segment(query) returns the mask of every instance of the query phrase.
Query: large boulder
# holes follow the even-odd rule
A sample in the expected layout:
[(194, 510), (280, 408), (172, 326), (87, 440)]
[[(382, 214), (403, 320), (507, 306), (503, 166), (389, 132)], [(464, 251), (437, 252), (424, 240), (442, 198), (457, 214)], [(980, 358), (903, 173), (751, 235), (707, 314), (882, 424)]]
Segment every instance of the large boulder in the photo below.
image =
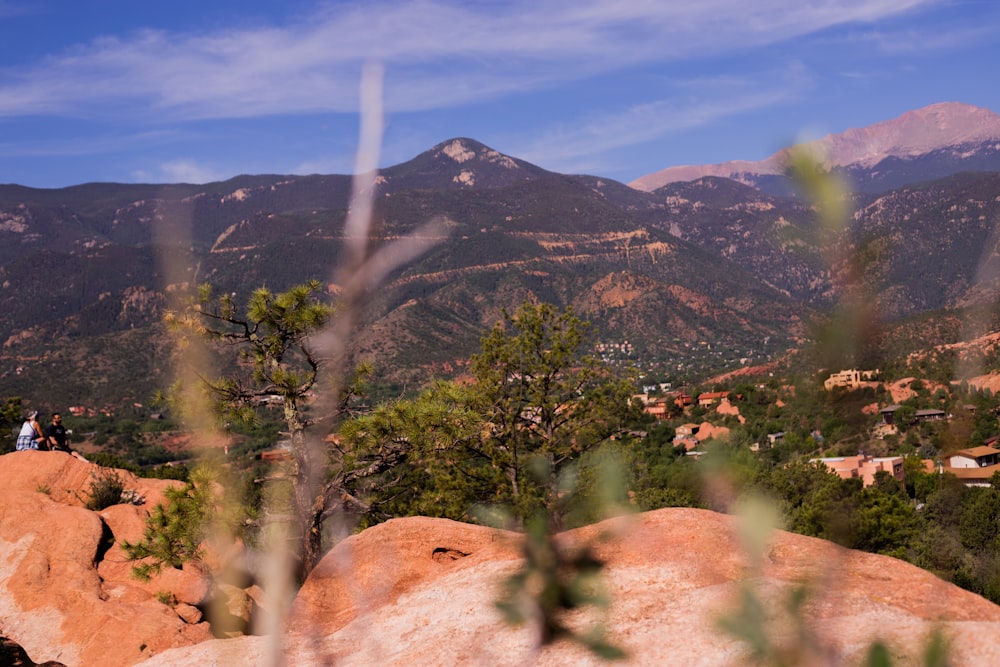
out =
[(291, 614), (291, 628), (307, 627), (324, 635), (335, 633), (360, 615), (395, 604), (399, 597), (419, 586), (431, 585), (439, 578), (492, 563), (510, 563), (520, 556), (516, 534), (480, 526), (439, 519), (414, 517), (388, 521), (344, 540), (323, 559), (310, 575), (297, 596)]
[[(933, 632), (939, 629), (949, 641), (951, 665), (1000, 664), (1000, 645), (983, 639), (1000, 631), (1000, 607), (903, 562), (891, 558), (843, 549), (821, 540), (775, 530), (757, 568), (737, 538), (738, 518), (695, 509), (666, 509), (565, 533), (559, 538), (569, 545), (595, 539), (607, 531), (614, 537), (598, 544), (597, 553), (606, 563), (604, 578), (613, 602), (605, 623), (610, 639), (629, 652), (628, 665), (726, 665), (748, 663), (748, 645), (719, 629), (718, 619), (735, 611), (747, 588), (764, 604), (767, 632), (788, 658), (796, 650), (803, 664), (858, 664), (872, 641), (884, 641), (897, 664), (915, 664)], [(281, 647), (261, 637), (247, 637), (169, 650), (141, 664), (151, 667), (221, 664), (264, 665), (266, 656), (280, 650), (289, 665), (523, 664), (558, 665), (596, 665), (602, 662), (575, 645), (564, 642), (538, 649), (532, 629), (506, 627), (494, 606), (501, 580), (519, 567), (515, 535), (444, 520), (413, 518), (390, 521), (344, 541), (326, 556), (303, 587), (292, 608)], [(785, 612), (802, 584), (808, 591), (800, 613)]]
[(152, 507), (163, 502), (165, 489), (179, 485), (178, 481), (141, 478), (128, 471), (105, 468), (80, 459), (64, 452), (46, 452), (30, 450), (9, 453), (0, 458), (0, 475), (7, 489), (25, 492), (42, 492), (58, 503), (83, 507), (90, 495), (92, 482), (101, 474), (108, 473), (118, 475), (123, 481), (126, 489), (134, 491), (143, 498), (143, 506)]
[[(115, 550), (117, 537), (101, 515), (81, 507), (95, 466), (60, 452), (24, 451), (0, 457), (0, 633), (22, 646), (35, 660), (57, 660), (68, 665), (128, 666), (165, 649), (204, 641), (212, 636), (207, 623), (189, 624), (153, 594), (101, 576), (102, 565), (110, 556), (122, 558)], [(129, 478), (127, 486), (155, 498), (163, 496), (160, 481)], [(126, 512), (143, 512), (141, 508), (122, 506)]]

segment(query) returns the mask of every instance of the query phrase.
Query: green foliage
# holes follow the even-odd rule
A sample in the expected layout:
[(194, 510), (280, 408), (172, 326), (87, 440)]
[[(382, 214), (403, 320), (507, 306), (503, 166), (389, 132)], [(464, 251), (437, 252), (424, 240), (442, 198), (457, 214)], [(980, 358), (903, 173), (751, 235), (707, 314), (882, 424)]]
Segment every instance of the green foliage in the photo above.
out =
[[(469, 520), (478, 505), (504, 505), (522, 520), (541, 507), (554, 508), (555, 478), (624, 424), (639, 417), (629, 402), (631, 392), (629, 382), (614, 379), (602, 365), (583, 353), (585, 325), (568, 311), (560, 313), (553, 306), (524, 304), (513, 317), (508, 315), (482, 339), (482, 351), (472, 362), (473, 383), (464, 384), (437, 382), (413, 399), (395, 401), (345, 423), (340, 432), (346, 443), (335, 467), (348, 469), (382, 453), (405, 450), (405, 456), (396, 466), (370, 478), (366, 486), (347, 489), (350, 494), (362, 493), (372, 521), (398, 514), (420, 514)], [(553, 478), (542, 483), (528, 468), (538, 456), (547, 464)]]
[(241, 315), (230, 293), (214, 298), (210, 285), (201, 285), (198, 299), (185, 313), (169, 313), (167, 322), (191, 329), (207, 337), (237, 347), (242, 365), (250, 370), (249, 378), (233, 373), (209, 382), (218, 410), (228, 419), (249, 422), (256, 421), (258, 408), (270, 397), (279, 400), (284, 406), (284, 417), (293, 439), (298, 441), (305, 426), (302, 402), (317, 380), (320, 363), (313, 350), (310, 339), (331, 317), (333, 307), (319, 300), (323, 285), (313, 280), (276, 295), (264, 287), (254, 290), (246, 306), (245, 313)]
[[(585, 632), (579, 632), (566, 622), (569, 613), (588, 608), (604, 613), (610, 605), (601, 577), (604, 564), (594, 553), (594, 543), (588, 542), (570, 547), (560, 544), (555, 538), (559, 523), (553, 513), (539, 507), (524, 523), (525, 530), (522, 545), (523, 560), (520, 569), (504, 581), (501, 597), (495, 603), (509, 624), (519, 625), (529, 621), (537, 625), (539, 645), (547, 645), (563, 638), (581, 644), (599, 657), (609, 660), (623, 659), (628, 656), (622, 649), (606, 640), (603, 621), (595, 620)], [(544, 458), (536, 455), (532, 468), (542, 483), (547, 482), (551, 473)], [(566, 484), (561, 486), (568, 496), (573, 494)]]
[(414, 399), (397, 401), (375, 408), (371, 413), (347, 421), (340, 432), (350, 446), (344, 448), (345, 458), (334, 465), (350, 470), (380, 452), (397, 447), (406, 448), (406, 459), (392, 469), (364, 481), (363, 486), (352, 490), (366, 499), (369, 509), (368, 521), (409, 514), (469, 520), (474, 505), (497, 502), (496, 490), (502, 481), (481, 452), (480, 441), (486, 427), (474, 393), (470, 387), (453, 383), (437, 382)]
[(146, 581), (166, 566), (180, 569), (184, 562), (202, 557), (201, 545), (208, 531), (211, 519), (215, 516), (216, 502), (213, 492), (213, 478), (206, 469), (201, 468), (192, 473), (192, 480), (180, 488), (170, 488), (164, 491), (168, 504), (156, 506), (147, 521), (142, 540), (135, 543), (123, 542), (122, 547), (128, 558), (133, 561), (146, 561), (133, 566), (132, 571), (134, 577)]
[(990, 487), (969, 489), (966, 501), (962, 504), (959, 522), (959, 533), (962, 545), (967, 549), (977, 553), (988, 553), (995, 552), (1000, 541), (998, 537), (1000, 533), (1000, 490)]
[(818, 463), (794, 462), (772, 470), (766, 481), (767, 488), (781, 499), (789, 529), (802, 534), (831, 540), (843, 545), (852, 545), (854, 538), (853, 517), (859, 502), (860, 480), (842, 480), (825, 466)]
[[(181, 313), (168, 313), (167, 320), (173, 326), (234, 347), (238, 352), (239, 364), (226, 375), (206, 382), (220, 416), (231, 422), (258, 423), (259, 412), (274, 404), (280, 407), (294, 462), (287, 479), (292, 488), (280, 513), (291, 513), (297, 520), (297, 540), (301, 556), (300, 577), (304, 577), (321, 557), (324, 521), (341, 503), (339, 499), (345, 491), (343, 483), (328, 484), (317, 499), (313, 483), (322, 473), (323, 462), (306, 447), (306, 430), (315, 423), (308, 413), (310, 399), (319, 379), (320, 368), (325, 361), (314, 348), (313, 338), (332, 317), (333, 307), (322, 301), (323, 286), (318, 280), (312, 280), (276, 294), (263, 287), (254, 290), (242, 315), (231, 294), (224, 294), (215, 299), (209, 285), (201, 285), (198, 300)], [(347, 384), (332, 412), (343, 411), (367, 369), (360, 369)], [(318, 420), (331, 419), (334, 413), (315, 416)]]
[(89, 493), (85, 504), (86, 508), (95, 511), (99, 511), (111, 506), (122, 503), (126, 487), (124, 479), (117, 471), (107, 468), (98, 468), (96, 472), (92, 473), (92, 478), (89, 484)]
[(626, 471), (628, 467), (628, 455), (616, 441), (606, 441), (598, 447), (585, 453), (575, 462), (563, 470), (559, 500), (562, 510), (562, 526), (567, 529), (596, 523), (610, 517), (625, 514), (634, 510), (630, 497)]
[(915, 421), (916, 419), (916, 409), (913, 405), (902, 404), (896, 411), (894, 418), (894, 422), (900, 430), (902, 432), (906, 432)]
[(162, 604), (172, 607), (176, 606), (178, 602), (176, 596), (172, 593), (168, 591), (157, 591), (155, 594), (156, 599)]
[(695, 461), (685, 456), (683, 447), (674, 447), (672, 441), (654, 436), (630, 444), (627, 471), (629, 486), (633, 492), (636, 505), (643, 511), (665, 507), (700, 507), (704, 481)]
[(528, 464), (534, 457), (543, 457), (554, 476), (565, 465), (618, 429), (629, 416), (630, 383), (615, 381), (597, 361), (583, 353), (586, 326), (569, 310), (560, 313), (553, 305), (524, 303), (513, 316), (505, 312), (502, 320), (482, 340), (482, 351), (473, 357), (471, 367), (485, 420), (489, 426), (480, 443), (481, 453), (503, 476), (504, 483), (497, 491), (499, 499), (513, 507), (516, 515), (530, 517), (540, 505), (552, 505), (551, 484), (539, 485), (529, 474)]
[(89, 456), (90, 462), (95, 464), (104, 468), (114, 468), (127, 471), (137, 475), (141, 474), (141, 468), (136, 464), (119, 455), (108, 452), (101, 451)]
[(231, 455), (242, 457), (251, 457), (265, 450), (273, 448), (274, 444), (280, 440), (280, 433), (284, 423), (272, 413), (258, 414), (258, 418), (251, 422), (238, 421), (227, 424), (227, 430), (238, 437), (236, 442), (230, 449)]
[(903, 559), (910, 559), (908, 551), (923, 527), (922, 517), (917, 514), (913, 506), (899, 493), (885, 490), (877, 486), (865, 488), (861, 495), (861, 501), (855, 516), (855, 538), (851, 546), (866, 551), (888, 555)]
[[(13, 429), (20, 425), (22, 417), (22, 399), (19, 397), (8, 397), (0, 406), (0, 434), (13, 434)], [(13, 451), (15, 438), (11, 437), (3, 437), (0, 447), (0, 452)]]
[(188, 481), (190, 474), (190, 469), (185, 465), (159, 465), (145, 472), (143, 476), (156, 479), (165, 479), (181, 481)]
[(919, 502), (926, 502), (928, 498), (940, 485), (940, 478), (937, 472), (932, 473), (927, 472), (922, 459), (928, 458), (919, 453), (915, 456), (911, 455), (904, 458), (904, 466), (905, 488), (908, 496)]

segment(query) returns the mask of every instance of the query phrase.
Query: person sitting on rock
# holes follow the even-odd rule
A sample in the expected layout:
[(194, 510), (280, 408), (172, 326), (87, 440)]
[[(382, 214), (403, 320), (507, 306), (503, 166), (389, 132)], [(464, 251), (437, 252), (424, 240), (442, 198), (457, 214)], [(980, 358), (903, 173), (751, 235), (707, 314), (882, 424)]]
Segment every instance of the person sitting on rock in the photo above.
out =
[(38, 421), (38, 410), (30, 412), (22, 426), (16, 442), (16, 450), (20, 451), (25, 450), (33, 450), (46, 449), (46, 438)]
[(45, 433), (49, 449), (53, 451), (60, 451), (68, 453), (82, 460), (86, 460), (80, 454), (75, 451), (68, 445), (66, 428), (63, 426), (61, 415), (57, 412), (53, 412), (51, 419), (51, 423), (46, 429)]

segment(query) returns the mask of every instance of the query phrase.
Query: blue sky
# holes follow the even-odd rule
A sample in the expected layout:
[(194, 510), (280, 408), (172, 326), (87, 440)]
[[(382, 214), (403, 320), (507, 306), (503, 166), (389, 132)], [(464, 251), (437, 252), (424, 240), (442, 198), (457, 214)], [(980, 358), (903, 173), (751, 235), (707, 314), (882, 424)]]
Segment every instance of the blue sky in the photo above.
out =
[(398, 1), (214, 0), (0, 0), (0, 182), (52, 188), (92, 181), (147, 182), (207, 182), (245, 173), (351, 173), (357, 141), (359, 76), (366, 61), (384, 66), (385, 127), (381, 163), (400, 163), (446, 139), (463, 135), (557, 172), (596, 174), (625, 182), (669, 166), (764, 158), (794, 140), (871, 124), (935, 102), (957, 101), (1000, 111), (1000, 2), (987, 0), (537, 0), (505, 2), (433, 0)]

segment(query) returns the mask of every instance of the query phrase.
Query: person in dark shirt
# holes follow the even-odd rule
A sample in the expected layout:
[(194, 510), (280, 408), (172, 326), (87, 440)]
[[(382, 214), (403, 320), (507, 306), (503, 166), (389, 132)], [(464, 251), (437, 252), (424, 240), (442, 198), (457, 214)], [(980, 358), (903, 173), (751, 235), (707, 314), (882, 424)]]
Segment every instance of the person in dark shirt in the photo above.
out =
[(69, 451), (66, 442), (66, 430), (62, 423), (61, 415), (57, 412), (53, 412), (51, 419), (51, 423), (46, 429), (45, 433), (48, 443), (50, 449), (54, 451)]
[(63, 425), (61, 415), (57, 412), (53, 412), (51, 419), (51, 423), (46, 429), (45, 434), (49, 447), (53, 451), (62, 451), (70, 454), (78, 458), (84, 459), (81, 455), (71, 449), (67, 442), (67, 431)]

